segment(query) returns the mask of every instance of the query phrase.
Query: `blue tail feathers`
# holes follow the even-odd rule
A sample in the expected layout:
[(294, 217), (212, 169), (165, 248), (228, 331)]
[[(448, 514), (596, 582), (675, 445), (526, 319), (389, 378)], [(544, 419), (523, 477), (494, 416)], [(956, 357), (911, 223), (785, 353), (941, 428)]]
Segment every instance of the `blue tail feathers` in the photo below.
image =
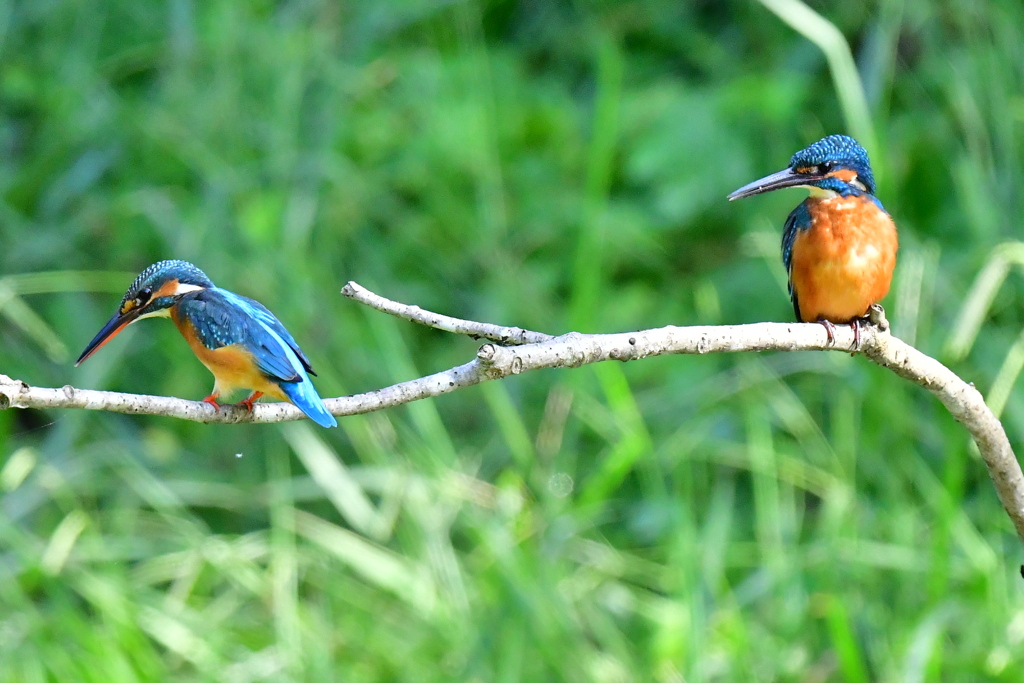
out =
[(319, 425), (326, 428), (337, 426), (337, 421), (334, 416), (329, 413), (323, 401), (313, 386), (312, 382), (306, 377), (300, 382), (283, 382), (278, 385), (293, 404), (302, 410), (308, 417)]

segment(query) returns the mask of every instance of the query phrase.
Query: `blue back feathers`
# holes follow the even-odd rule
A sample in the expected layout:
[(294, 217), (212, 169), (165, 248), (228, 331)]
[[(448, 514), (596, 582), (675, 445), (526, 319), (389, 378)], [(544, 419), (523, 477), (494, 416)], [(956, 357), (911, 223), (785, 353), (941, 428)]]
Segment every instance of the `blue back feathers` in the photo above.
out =
[(791, 266), (793, 245), (797, 231), (807, 230), (811, 224), (811, 217), (806, 202), (802, 202), (788, 215), (782, 235), (782, 251), (783, 261), (788, 273)]
[(325, 427), (337, 426), (337, 420), (329, 413), (306, 373), (314, 374), (309, 361), (290, 334), (271, 312), (258, 302), (214, 286), (209, 288), (188, 293), (179, 298), (177, 305), (180, 315), (191, 322), (201, 342), (211, 350), (238, 343), (252, 354), (259, 370), (276, 383), (295, 405), (314, 421)]
[(797, 297), (792, 280), (792, 255), (793, 247), (797, 233), (809, 229), (811, 222), (811, 217), (807, 201), (801, 203), (788, 215), (782, 235), (782, 255), (788, 278), (788, 290), (798, 321), (801, 317)]
[[(825, 137), (793, 155), (790, 162), (790, 168), (794, 169), (824, 166), (833, 169), (849, 169), (856, 172), (859, 180), (870, 194), (875, 194), (875, 183), (866, 150), (850, 136), (836, 134)], [(824, 182), (817, 184), (824, 189), (838, 190)], [(836, 181), (846, 187), (845, 183)]]

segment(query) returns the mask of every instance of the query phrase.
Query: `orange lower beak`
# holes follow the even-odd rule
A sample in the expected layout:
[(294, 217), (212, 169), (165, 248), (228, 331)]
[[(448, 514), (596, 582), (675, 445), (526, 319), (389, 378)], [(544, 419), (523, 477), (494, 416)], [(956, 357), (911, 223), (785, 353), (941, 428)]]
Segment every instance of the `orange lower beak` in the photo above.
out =
[(117, 314), (107, 323), (87, 346), (78, 359), (75, 364), (76, 367), (83, 362), (113, 338), (121, 331), (138, 317), (138, 313), (132, 311), (126, 314)]

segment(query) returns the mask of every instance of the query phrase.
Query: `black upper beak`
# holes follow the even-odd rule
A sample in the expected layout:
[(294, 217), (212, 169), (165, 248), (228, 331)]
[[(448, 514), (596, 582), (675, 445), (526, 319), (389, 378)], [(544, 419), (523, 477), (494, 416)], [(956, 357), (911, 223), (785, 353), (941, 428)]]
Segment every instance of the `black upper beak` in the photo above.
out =
[(137, 308), (125, 314), (119, 312), (112, 317), (87, 346), (78, 359), (75, 364), (76, 367), (98, 350), (115, 336), (128, 325), (139, 317), (141, 310)]
[(812, 175), (798, 173), (788, 168), (755, 181), (740, 188), (727, 196), (730, 201), (778, 189), (808, 185), (815, 179)]

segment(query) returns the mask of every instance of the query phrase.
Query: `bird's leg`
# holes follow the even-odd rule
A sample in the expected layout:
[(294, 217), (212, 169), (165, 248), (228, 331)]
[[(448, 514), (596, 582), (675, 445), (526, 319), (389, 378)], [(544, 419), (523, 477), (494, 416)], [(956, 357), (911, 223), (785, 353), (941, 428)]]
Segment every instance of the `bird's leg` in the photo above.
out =
[(216, 391), (203, 399), (203, 402), (212, 405), (217, 412), (221, 408), (216, 399), (220, 396)]
[(861, 341), (861, 323), (865, 321), (863, 318), (855, 318), (849, 323), (854, 333), (854, 341), (850, 351), (855, 351), (859, 350)]
[(239, 405), (245, 406), (249, 413), (252, 413), (254, 409), (254, 402), (263, 396), (263, 392), (254, 391), (250, 396), (240, 402), (239, 401)]
[(817, 322), (825, 328), (827, 335), (827, 346), (835, 346), (835, 326), (832, 322), (825, 319), (819, 319)]

